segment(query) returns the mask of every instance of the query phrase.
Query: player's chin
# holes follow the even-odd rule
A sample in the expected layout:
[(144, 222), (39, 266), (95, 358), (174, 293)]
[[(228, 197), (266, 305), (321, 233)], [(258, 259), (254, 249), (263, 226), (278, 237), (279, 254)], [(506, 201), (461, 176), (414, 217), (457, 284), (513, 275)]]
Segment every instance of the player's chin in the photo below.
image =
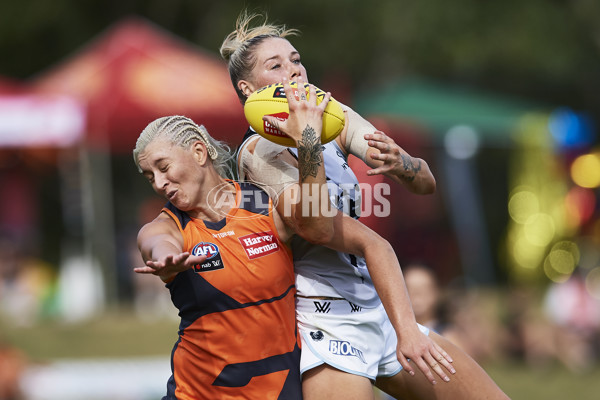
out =
[(178, 197), (175, 197), (170, 200), (171, 204), (181, 211), (188, 212), (193, 210), (193, 209), (192, 205), (181, 196), (176, 196)]

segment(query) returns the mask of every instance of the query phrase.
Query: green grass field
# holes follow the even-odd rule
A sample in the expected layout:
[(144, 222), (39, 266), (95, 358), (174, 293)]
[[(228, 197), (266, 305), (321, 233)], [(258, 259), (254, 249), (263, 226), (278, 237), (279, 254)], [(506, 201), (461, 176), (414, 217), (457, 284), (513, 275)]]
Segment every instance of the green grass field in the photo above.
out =
[[(120, 358), (130, 358), (150, 356), (168, 356), (176, 339), (178, 322), (173, 319), (149, 322), (142, 322), (129, 313), (112, 313), (84, 323), (68, 324), (51, 321), (26, 327), (15, 327), (0, 320), (0, 342), (20, 348), (32, 363), (50, 361), (55, 359)], [(540, 370), (533, 370), (521, 363), (492, 363), (484, 365), (487, 371), (513, 400), (560, 400), (564, 399), (595, 400), (600, 399), (600, 367), (584, 374), (574, 375), (559, 366), (549, 366)]]

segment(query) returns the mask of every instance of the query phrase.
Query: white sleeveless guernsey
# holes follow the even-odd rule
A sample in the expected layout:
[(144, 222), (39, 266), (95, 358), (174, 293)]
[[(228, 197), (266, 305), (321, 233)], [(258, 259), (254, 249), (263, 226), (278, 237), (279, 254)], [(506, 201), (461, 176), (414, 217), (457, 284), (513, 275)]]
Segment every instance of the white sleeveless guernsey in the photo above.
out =
[[(313, 244), (294, 234), (291, 245), (296, 276), (297, 293), (302, 296), (317, 296), (342, 297), (350, 302), (362, 307), (369, 308), (377, 307), (380, 302), (363, 258), (329, 249), (323, 246)], [(332, 141), (323, 146), (323, 154), (329, 193), (332, 202), (339, 210), (356, 219), (360, 216), (361, 204), (361, 194), (357, 178), (347, 163), (347, 159), (336, 142)], [(297, 155), (297, 149), (289, 148), (293, 153)]]
[[(298, 235), (294, 235), (291, 242), (296, 278), (297, 295), (309, 297), (314, 296), (341, 297), (354, 304), (366, 308), (374, 308), (382, 304), (374, 287), (363, 258), (329, 249), (327, 247), (313, 244), (305, 240)], [(347, 159), (336, 142), (332, 141), (322, 146), (329, 193), (332, 202), (339, 210), (356, 219), (360, 216), (361, 204), (361, 195), (357, 178), (347, 163)], [(257, 134), (250, 128), (245, 136), (243, 141), (238, 150), (238, 178), (243, 181), (248, 176), (252, 176), (255, 183), (260, 183), (260, 171), (248, 171), (240, 170), (242, 165), (247, 168), (252, 163), (240, 161), (246, 158), (256, 157), (247, 153), (246, 146)], [(297, 157), (297, 149), (288, 147), (289, 151)], [(293, 178), (297, 182), (299, 177)]]

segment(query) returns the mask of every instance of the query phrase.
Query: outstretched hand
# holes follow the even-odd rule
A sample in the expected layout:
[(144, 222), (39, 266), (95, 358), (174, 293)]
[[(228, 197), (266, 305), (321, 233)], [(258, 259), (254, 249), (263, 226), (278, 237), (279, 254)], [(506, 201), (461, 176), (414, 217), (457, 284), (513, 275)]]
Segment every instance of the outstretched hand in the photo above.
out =
[(448, 370), (452, 375), (456, 372), (454, 368), (451, 364), (453, 360), (450, 355), (429, 337), (419, 330), (415, 324), (415, 327), (403, 333), (401, 338), (398, 339), (397, 357), (404, 369), (411, 375), (415, 374), (413, 367), (409, 361), (412, 361), (424, 374), (432, 384), (436, 384), (436, 380), (432, 370), (441, 378), (445, 381), (449, 381), (450, 379), (444, 370)]
[(184, 252), (179, 254), (170, 254), (158, 260), (148, 260), (145, 267), (140, 267), (134, 268), (134, 272), (142, 274), (152, 274), (160, 277), (164, 281), (168, 281), (180, 272), (184, 271), (206, 260), (207, 256), (193, 256), (188, 252)]

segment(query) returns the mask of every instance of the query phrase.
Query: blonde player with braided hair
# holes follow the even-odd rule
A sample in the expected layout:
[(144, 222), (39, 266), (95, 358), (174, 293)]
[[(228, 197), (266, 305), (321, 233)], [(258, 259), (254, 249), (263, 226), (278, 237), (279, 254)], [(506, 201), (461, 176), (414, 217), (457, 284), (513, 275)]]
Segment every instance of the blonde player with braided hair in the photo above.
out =
[[(138, 235), (138, 245), (147, 266), (133, 269), (138, 273), (157, 275), (165, 282), (181, 318), (179, 336), (172, 353), (172, 375), (167, 384), (166, 400), (219, 399), (229, 398), (255, 400), (272, 399), (300, 400), (302, 396), (300, 377), (300, 355), (295, 314), (295, 289), (293, 265), (288, 243), (294, 232), (285, 224), (266, 193), (254, 185), (226, 180), (227, 162), (231, 158), (226, 145), (211, 138), (206, 130), (184, 116), (171, 116), (157, 119), (149, 124), (140, 135), (133, 153), (135, 164), (155, 191), (169, 200), (156, 219), (142, 227)], [(290, 118), (279, 127), (295, 140), (301, 157), (299, 168), (303, 171), (297, 182), (326, 187), (320, 141), (323, 112), (330, 97), (326, 94), (320, 106), (316, 104), (316, 89), (311, 85), (309, 98), (294, 99), (288, 82), (284, 86), (290, 107)], [(352, 227), (361, 223), (350, 219), (339, 221), (317, 215), (323, 241), (337, 250), (354, 252), (373, 262), (384, 260), (397, 264), (393, 250), (387, 242), (373, 232), (367, 234)], [(301, 189), (298, 193), (302, 201), (305, 192)]]
[(140, 152), (144, 150), (149, 143), (156, 139), (159, 135), (170, 140), (171, 142), (184, 148), (188, 147), (193, 141), (201, 140), (205, 145), (209, 156), (217, 173), (222, 176), (234, 176), (231, 167), (232, 158), (230, 147), (224, 142), (215, 139), (209, 135), (206, 129), (203, 125), (197, 125), (187, 118), (183, 116), (174, 116), (167, 119), (157, 120), (157, 123), (149, 124), (141, 133), (136, 142), (136, 146), (133, 152), (134, 161), (139, 169), (138, 160)]
[[(297, 235), (292, 238), (297, 293), (296, 312), (302, 343), (301, 367), (304, 400), (325, 399), (370, 399), (374, 397), (372, 383), (394, 397), (406, 399), (507, 399), (505, 395), (479, 365), (450, 342), (416, 323), (399, 265), (387, 261), (366, 263), (361, 255), (334, 251), (324, 247), (313, 235), (311, 224), (302, 213), (287, 215), (281, 212), (284, 223), (295, 228)], [(336, 223), (358, 217), (360, 210), (360, 191), (355, 189), (358, 183), (347, 163), (347, 155), (352, 154), (360, 158), (372, 168), (368, 174), (385, 174), (414, 193), (427, 194), (435, 191), (435, 180), (425, 160), (411, 156), (393, 141), (345, 105), (346, 125), (343, 132), (333, 141), (323, 145), (323, 157), (331, 198), (338, 199), (337, 206), (350, 216), (335, 215)], [(238, 19), (235, 30), (228, 35), (221, 46), (221, 54), (227, 62), (232, 83), (242, 103), (256, 90), (270, 84), (293, 81), (306, 82), (307, 75), (299, 53), (287, 39), (299, 31), (263, 22), (252, 26), (253, 20), (263, 17), (243, 12)], [(299, 158), (296, 150), (276, 145), (259, 136), (250, 127), (238, 149), (237, 162), (239, 177), (268, 188), (282, 198), (297, 179)], [(362, 224), (349, 225), (353, 232), (337, 230), (336, 234), (369, 235), (371, 231)], [(437, 384), (434, 372), (444, 381)], [(403, 368), (408, 374), (399, 373)]]
[[(157, 193), (169, 200), (157, 218), (142, 227), (138, 235), (138, 245), (146, 266), (133, 269), (137, 273), (157, 275), (165, 282), (181, 318), (179, 338), (173, 349), (171, 363), (173, 373), (167, 384), (166, 400), (222, 399), (227, 398), (257, 400), (281, 398), (301, 400), (298, 335), (295, 317), (295, 290), (292, 258), (286, 242), (293, 233), (282, 221), (266, 193), (254, 185), (226, 180), (231, 155), (226, 145), (210, 137), (205, 128), (182, 116), (171, 116), (157, 119), (149, 124), (139, 136), (133, 154), (135, 164)], [(323, 112), (329, 99), (329, 94), (317, 106), (315, 88), (311, 87), (311, 100), (287, 98), (290, 104), (297, 104), (297, 111), (292, 107), (289, 120), (281, 126), (296, 142), (306, 161), (299, 163), (310, 171), (302, 181), (325, 184), (320, 145)], [(365, 251), (347, 239), (334, 238), (332, 220), (323, 218), (321, 227), (333, 245), (351, 248), (359, 252)]]

